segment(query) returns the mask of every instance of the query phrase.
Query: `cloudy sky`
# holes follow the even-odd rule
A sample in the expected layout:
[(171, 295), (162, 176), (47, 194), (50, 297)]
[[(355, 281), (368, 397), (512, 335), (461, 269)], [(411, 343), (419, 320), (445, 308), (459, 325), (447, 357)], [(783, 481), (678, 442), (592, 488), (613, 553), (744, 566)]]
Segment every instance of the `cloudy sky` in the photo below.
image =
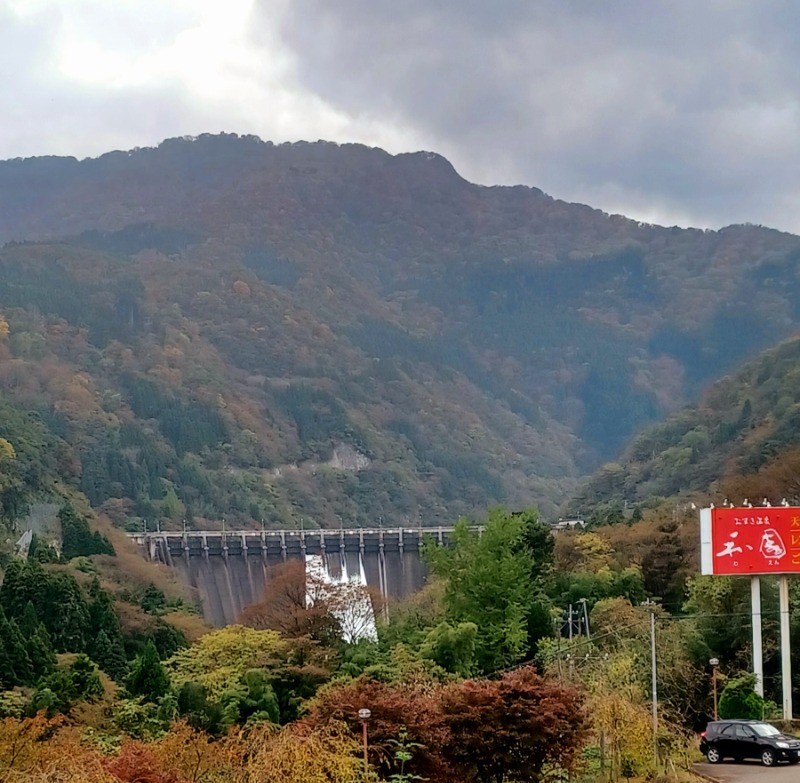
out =
[(736, 222), (760, 223), (800, 233), (800, 4), (793, 0), (365, 0), (0, 0), (0, 158), (48, 154), (93, 156), (109, 150), (154, 145), (165, 137), (223, 131), (255, 134), (270, 140), (323, 139), (364, 142), (396, 152), (426, 148), (447, 156), (465, 178), (485, 184), (530, 184), (556, 196), (653, 222), (716, 227)]

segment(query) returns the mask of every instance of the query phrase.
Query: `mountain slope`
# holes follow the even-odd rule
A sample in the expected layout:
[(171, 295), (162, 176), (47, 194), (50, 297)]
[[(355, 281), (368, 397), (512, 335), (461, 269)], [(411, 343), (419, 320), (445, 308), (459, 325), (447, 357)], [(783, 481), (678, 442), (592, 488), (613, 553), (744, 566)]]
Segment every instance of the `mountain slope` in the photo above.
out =
[(627, 448), (618, 463), (608, 464), (583, 488), (573, 506), (575, 513), (609, 504), (633, 504), (659, 497), (692, 496), (721, 503), (727, 498), (738, 503), (747, 498), (759, 504), (764, 496), (774, 504), (786, 497), (794, 505), (800, 501), (800, 338), (794, 338), (766, 351), (731, 375), (718, 380), (706, 393), (698, 405), (686, 407), (640, 433)]
[(515, 506), (536, 503), (552, 514), (580, 476), (617, 453), (631, 433), (690, 399), (710, 380), (797, 328), (799, 238), (766, 229), (743, 225), (716, 232), (653, 227), (551, 198), (533, 188), (484, 188), (465, 182), (442, 157), (427, 152), (395, 156), (355, 145), (312, 144), (272, 145), (250, 137), (204, 136), (84, 161), (50, 158), (0, 162), (0, 238), (10, 243), (0, 252), (0, 310), (10, 327), (0, 364), (0, 394), (35, 407), (79, 456), (74, 479), (95, 504), (117, 515), (180, 520), (185, 515), (295, 525), (300, 517), (324, 525), (447, 521), (501, 500)]

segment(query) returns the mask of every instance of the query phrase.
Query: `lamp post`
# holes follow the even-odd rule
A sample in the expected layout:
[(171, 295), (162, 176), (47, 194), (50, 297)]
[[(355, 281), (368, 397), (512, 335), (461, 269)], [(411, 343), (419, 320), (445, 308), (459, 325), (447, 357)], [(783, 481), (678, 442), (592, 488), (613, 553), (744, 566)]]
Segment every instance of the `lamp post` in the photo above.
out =
[(717, 688), (717, 669), (719, 665), (719, 659), (715, 658), (710, 658), (709, 663), (712, 668), (712, 679), (713, 701), (713, 716), (715, 721), (718, 720), (718, 711)]
[(368, 708), (363, 708), (358, 711), (358, 716), (362, 723), (363, 749), (364, 771), (365, 781), (368, 777), (368, 744), (367, 721), (371, 716), (371, 712)]

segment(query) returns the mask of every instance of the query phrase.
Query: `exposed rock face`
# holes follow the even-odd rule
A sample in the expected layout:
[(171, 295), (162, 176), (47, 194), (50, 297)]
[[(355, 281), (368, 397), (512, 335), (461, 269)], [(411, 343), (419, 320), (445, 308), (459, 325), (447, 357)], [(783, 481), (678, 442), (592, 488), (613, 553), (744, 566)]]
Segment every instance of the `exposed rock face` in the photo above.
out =
[(343, 470), (358, 471), (369, 467), (371, 461), (368, 457), (358, 451), (350, 445), (341, 443), (335, 447), (331, 458), (327, 463), (330, 467)]

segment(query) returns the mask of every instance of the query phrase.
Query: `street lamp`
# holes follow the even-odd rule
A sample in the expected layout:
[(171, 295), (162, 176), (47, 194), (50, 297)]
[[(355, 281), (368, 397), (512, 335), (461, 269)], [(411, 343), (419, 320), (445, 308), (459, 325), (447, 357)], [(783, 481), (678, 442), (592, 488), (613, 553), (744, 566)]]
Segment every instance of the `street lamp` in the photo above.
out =
[(712, 668), (712, 678), (713, 700), (713, 716), (715, 721), (718, 720), (717, 684), (717, 669), (719, 665), (719, 659), (715, 658), (710, 658), (709, 663)]
[(368, 708), (363, 708), (358, 710), (358, 716), (362, 723), (363, 749), (364, 771), (365, 780), (367, 779), (369, 774), (368, 765), (368, 746), (367, 723), (368, 720), (371, 716), (371, 712)]

